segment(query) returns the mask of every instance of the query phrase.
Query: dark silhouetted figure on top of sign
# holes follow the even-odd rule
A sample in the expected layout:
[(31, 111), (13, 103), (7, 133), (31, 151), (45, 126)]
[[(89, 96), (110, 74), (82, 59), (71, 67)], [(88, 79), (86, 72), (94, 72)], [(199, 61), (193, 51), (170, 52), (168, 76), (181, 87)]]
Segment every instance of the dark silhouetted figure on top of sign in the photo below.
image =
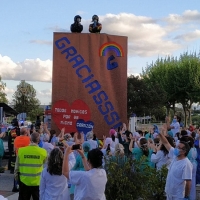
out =
[(100, 23), (99, 22), (99, 17), (97, 15), (93, 15), (92, 20), (93, 23), (89, 25), (89, 32), (92, 33), (100, 33), (100, 32), (102, 28), (102, 24)]
[(74, 23), (72, 24), (71, 25), (70, 29), (72, 33), (81, 33), (83, 29), (83, 25), (81, 25), (80, 21), (81, 23), (81, 16), (77, 15), (74, 17)]

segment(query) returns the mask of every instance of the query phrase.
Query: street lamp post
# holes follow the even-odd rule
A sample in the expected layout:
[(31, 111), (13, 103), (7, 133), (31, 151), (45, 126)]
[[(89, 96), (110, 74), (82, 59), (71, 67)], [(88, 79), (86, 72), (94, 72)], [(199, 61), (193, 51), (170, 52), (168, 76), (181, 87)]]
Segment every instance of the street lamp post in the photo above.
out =
[(21, 84), (20, 90), (22, 97), (22, 104), (23, 106), (22, 111), (22, 115), (23, 117), (21, 118), (25, 118), (23, 113), (25, 113), (25, 96), (27, 92), (27, 85), (24, 79), (23, 81), (22, 79)]
[(150, 112), (150, 117), (149, 124), (151, 124), (151, 114)]

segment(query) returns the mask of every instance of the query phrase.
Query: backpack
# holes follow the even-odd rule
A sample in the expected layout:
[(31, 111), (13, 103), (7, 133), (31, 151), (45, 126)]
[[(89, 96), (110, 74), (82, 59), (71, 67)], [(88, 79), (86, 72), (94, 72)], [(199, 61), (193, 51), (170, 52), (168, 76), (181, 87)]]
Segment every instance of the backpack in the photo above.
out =
[(4, 148), (3, 141), (0, 137), (0, 157), (3, 157), (4, 153)]

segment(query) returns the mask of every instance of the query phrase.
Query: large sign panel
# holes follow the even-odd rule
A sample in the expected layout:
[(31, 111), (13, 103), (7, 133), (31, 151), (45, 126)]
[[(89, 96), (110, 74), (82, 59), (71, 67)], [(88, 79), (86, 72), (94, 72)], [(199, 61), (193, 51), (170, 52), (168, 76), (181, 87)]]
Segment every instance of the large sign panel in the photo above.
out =
[(68, 33), (54, 33), (53, 56), (53, 69), (52, 92), (52, 128), (59, 129), (65, 126), (66, 132), (79, 131), (83, 128), (94, 128), (94, 131), (100, 138), (103, 134), (107, 134), (110, 128), (117, 128), (127, 121), (127, 37), (104, 34)]

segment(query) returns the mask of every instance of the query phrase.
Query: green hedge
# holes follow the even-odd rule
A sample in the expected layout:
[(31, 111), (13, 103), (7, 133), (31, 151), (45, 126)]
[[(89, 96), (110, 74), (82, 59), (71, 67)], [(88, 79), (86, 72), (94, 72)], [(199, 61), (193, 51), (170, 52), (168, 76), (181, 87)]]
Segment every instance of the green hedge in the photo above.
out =
[(107, 160), (105, 166), (107, 172), (107, 176), (108, 180), (106, 187), (106, 199), (111, 200), (140, 200), (138, 199), (147, 200), (164, 200), (166, 199), (164, 191), (167, 173), (167, 168), (163, 167), (161, 170), (157, 170), (148, 166), (144, 164), (146, 159), (144, 156), (140, 161), (136, 161), (130, 158), (125, 162), (119, 162), (120, 159), (111, 160), (111, 159)]

